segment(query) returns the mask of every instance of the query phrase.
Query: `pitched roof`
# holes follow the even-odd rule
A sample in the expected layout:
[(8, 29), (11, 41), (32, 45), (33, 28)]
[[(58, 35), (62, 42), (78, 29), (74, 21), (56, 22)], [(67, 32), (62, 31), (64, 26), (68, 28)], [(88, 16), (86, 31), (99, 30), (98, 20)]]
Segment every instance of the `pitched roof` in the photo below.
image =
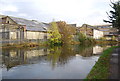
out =
[(27, 20), (22, 18), (10, 17), (10, 18), (19, 24), (24, 25), (26, 25), (26, 30), (35, 31), (48, 31), (44, 28), (47, 27), (49, 26), (47, 25), (42, 23), (35, 20)]
[(107, 27), (111, 27), (113, 25), (111, 24), (105, 24), (101, 25), (95, 25), (93, 26), (100, 27), (104, 27), (102, 28)]
[(88, 27), (89, 28), (98, 30), (98, 28), (97, 27), (86, 24), (84, 24), (79, 28), (84, 27)]
[[(45, 24), (41, 22), (39, 22), (35, 20), (28, 20), (23, 18), (13, 17), (11, 16), (7, 16), (9, 17), (18, 24), (22, 25), (26, 25), (26, 30), (33, 31), (47, 31), (47, 27), (50, 25), (46, 24)], [(5, 17), (4, 15), (3, 17)]]

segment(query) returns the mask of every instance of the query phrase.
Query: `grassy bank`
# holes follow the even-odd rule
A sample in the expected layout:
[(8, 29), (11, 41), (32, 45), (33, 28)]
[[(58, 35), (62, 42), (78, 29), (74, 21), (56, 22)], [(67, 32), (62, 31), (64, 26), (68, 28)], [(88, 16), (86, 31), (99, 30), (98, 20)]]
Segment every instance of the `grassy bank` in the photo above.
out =
[(108, 79), (109, 74), (110, 60), (111, 52), (112, 52), (114, 48), (120, 47), (120, 46), (114, 46), (110, 48), (109, 48), (104, 51), (103, 52), (102, 54), (96, 63), (93, 67), (92, 69), (84, 81), (95, 81), (92, 79)]

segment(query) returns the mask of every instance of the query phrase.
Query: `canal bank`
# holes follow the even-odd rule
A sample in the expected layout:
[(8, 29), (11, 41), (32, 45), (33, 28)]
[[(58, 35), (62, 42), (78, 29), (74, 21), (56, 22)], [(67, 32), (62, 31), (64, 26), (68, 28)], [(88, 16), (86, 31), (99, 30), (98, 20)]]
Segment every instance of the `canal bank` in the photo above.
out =
[(49, 45), (45, 42), (40, 43), (28, 42), (30, 43), (26, 43), (14, 44), (5, 44), (1, 46), (0, 47), (1, 48), (5, 49), (8, 48), (25, 48), (36, 47), (41, 46), (45, 46)]
[(92, 81), (94, 79), (119, 79), (118, 76), (118, 55), (120, 51), (120, 46), (114, 46), (110, 48), (109, 48), (104, 51), (103, 52), (102, 54), (96, 63), (93, 67), (92, 69), (86, 78), (85, 81)]
[[(43, 41), (38, 43), (34, 42), (28, 42), (24, 43), (26, 42), (22, 43), (10, 43), (12, 44), (7, 43), (3, 44), (3, 43), (0, 44), (0, 48), (6, 49), (7, 48), (22, 48), (26, 47), (27, 48), (32, 47), (45, 46), (50, 46), (49, 42), (47, 41)], [(88, 41), (84, 43), (76, 41), (72, 41), (69, 45), (80, 45), (78, 44), (83, 45), (105, 45), (112, 44), (110, 45), (114, 44), (112, 45), (119, 44), (120, 42), (120, 41), (94, 41), (92, 44), (89, 39)]]

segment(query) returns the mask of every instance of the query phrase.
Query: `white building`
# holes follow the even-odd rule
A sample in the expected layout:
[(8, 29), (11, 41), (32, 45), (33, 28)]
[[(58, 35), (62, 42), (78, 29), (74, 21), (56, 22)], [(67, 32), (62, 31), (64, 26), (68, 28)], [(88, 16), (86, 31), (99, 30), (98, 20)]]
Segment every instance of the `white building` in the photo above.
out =
[(102, 31), (95, 29), (93, 31), (93, 38), (95, 39), (99, 39), (104, 36), (104, 35), (103, 31)]

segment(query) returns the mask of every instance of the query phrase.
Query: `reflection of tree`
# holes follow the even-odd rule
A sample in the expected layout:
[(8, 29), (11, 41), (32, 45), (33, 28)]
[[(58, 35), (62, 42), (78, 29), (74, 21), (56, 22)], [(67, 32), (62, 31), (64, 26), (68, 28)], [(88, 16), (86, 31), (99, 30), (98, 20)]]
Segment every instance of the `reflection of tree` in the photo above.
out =
[(77, 54), (79, 54), (84, 57), (89, 57), (93, 55), (93, 45), (78, 45), (76, 46), (77, 52)]
[(73, 46), (71, 45), (65, 44), (67, 45), (63, 45), (62, 48), (62, 52), (60, 53), (62, 53), (60, 57), (60, 64), (64, 65), (65, 64), (74, 56), (75, 56), (75, 52)]
[(56, 64), (61, 66), (65, 64), (74, 56), (75, 56), (75, 53), (73, 47), (68, 45), (64, 45), (61, 47), (54, 47), (50, 48), (50, 54), (48, 54), (48, 60), (52, 62), (52, 66), (54, 69)]
[(54, 68), (56, 64), (59, 60), (59, 59), (61, 52), (61, 47), (53, 46), (55, 47), (51, 47), (49, 50), (50, 52), (47, 57), (50, 62), (51, 60), (52, 66)]

